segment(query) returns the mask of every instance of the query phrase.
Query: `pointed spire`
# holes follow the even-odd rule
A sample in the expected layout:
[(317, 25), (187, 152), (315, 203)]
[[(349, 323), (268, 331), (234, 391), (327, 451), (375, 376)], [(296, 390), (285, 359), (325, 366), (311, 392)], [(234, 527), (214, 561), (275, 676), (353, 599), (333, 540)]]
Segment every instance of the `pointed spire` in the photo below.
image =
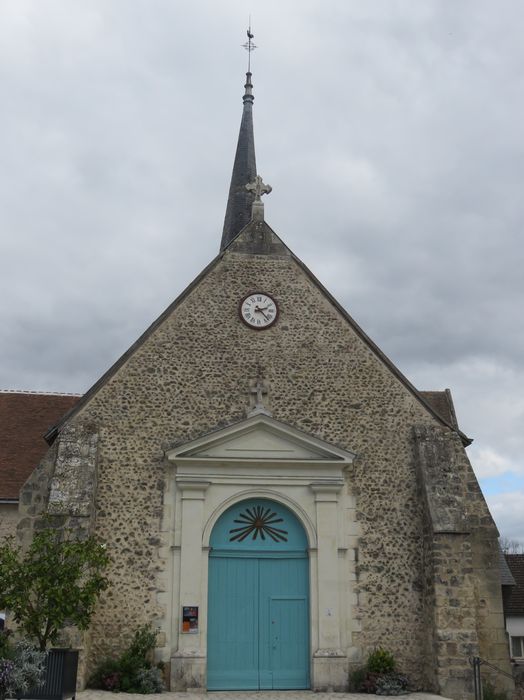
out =
[[(252, 107), (254, 99), (252, 91), (250, 64), (248, 64), (248, 70), (246, 77), (245, 92), (243, 96), (243, 110), (228, 199), (220, 250), (225, 249), (242, 228), (251, 220), (252, 206), (256, 194), (246, 189), (246, 185), (254, 181), (257, 176), (253, 126)], [(253, 36), (249, 27), (248, 32), (248, 41), (246, 47), (250, 55), (254, 47), (251, 41)]]

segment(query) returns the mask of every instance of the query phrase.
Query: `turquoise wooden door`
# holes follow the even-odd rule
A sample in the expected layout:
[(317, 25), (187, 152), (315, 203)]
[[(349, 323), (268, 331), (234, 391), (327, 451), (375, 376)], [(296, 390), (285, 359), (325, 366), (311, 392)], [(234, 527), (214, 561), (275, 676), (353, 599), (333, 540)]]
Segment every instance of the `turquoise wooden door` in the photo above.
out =
[(302, 526), (289, 510), (271, 501), (259, 499), (239, 503), (221, 516), (212, 533), (209, 565), (208, 630), (208, 690), (288, 689), (309, 688), (309, 573), (306, 538)]
[(302, 641), (307, 635), (307, 599), (303, 596), (271, 596), (269, 602), (270, 608), (269, 631), (270, 635), (269, 644), (271, 657), (272, 681), (272, 688), (286, 689), (303, 688), (305, 680), (304, 673), (304, 663), (308, 661), (304, 656), (304, 650)]

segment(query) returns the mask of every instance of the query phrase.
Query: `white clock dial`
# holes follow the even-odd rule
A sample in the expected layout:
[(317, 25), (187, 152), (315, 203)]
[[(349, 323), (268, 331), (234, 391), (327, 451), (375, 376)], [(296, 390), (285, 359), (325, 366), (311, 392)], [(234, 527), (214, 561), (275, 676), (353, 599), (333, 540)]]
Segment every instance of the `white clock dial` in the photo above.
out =
[(253, 329), (262, 330), (267, 328), (274, 324), (278, 316), (278, 307), (275, 300), (268, 294), (260, 291), (256, 291), (251, 293), (241, 300), (239, 311), (242, 321), (248, 326)]

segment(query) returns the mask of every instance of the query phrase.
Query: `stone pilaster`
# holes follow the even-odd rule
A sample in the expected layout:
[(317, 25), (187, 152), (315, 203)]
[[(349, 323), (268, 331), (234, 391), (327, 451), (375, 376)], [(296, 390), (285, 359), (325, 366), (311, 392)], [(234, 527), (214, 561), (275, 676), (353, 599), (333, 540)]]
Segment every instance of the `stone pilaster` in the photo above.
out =
[[(202, 610), (202, 537), (204, 501), (209, 482), (177, 478), (176, 485), (181, 494), (181, 505), (182, 509), (181, 524), (180, 579), (180, 606), (197, 606)], [(178, 640), (178, 648), (171, 661), (171, 690), (185, 690), (189, 688), (206, 688), (206, 665), (205, 644), (200, 631), (196, 634), (183, 634), (179, 629)]]
[(338, 531), (338, 495), (343, 486), (343, 482), (317, 482), (309, 485), (315, 496), (317, 534), (318, 610), (318, 649), (314, 652), (312, 665), (313, 685), (315, 690), (347, 690), (347, 655), (341, 648), (341, 622), (339, 592)]

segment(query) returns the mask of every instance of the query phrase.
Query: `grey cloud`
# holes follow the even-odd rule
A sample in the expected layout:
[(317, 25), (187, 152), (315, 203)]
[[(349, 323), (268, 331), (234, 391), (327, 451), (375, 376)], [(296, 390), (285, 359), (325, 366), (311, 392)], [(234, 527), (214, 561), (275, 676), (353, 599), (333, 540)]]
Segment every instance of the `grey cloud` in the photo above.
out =
[[(267, 0), (252, 19), (259, 48), (254, 55), (255, 133), (259, 171), (274, 189), (266, 204), (267, 220), (408, 376), (422, 388), (452, 387), (463, 426), (482, 444), (514, 461), (523, 450), (520, 401), (524, 384), (522, 197), (524, 150), (519, 116), (524, 112), (522, 24), (524, 9), (519, 0), (450, 3), (377, 0), (372, 3)], [(244, 41), (245, 7), (241, 0), (182, 2), (135, 0), (93, 0), (87, 4), (22, 0), (0, 8), (0, 81), (5, 107), (0, 115), (0, 269), (1, 385), (8, 388), (84, 391), (217, 253), (240, 115), (245, 57), (239, 45)]]

